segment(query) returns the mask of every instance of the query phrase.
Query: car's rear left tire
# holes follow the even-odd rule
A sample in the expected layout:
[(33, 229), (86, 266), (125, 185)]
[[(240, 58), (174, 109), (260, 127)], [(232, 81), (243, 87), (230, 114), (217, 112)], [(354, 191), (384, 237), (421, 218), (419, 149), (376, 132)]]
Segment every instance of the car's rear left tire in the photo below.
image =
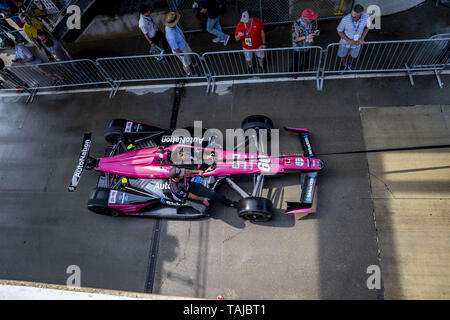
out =
[(248, 198), (244, 198), (240, 200), (237, 206), (238, 215), (242, 218), (254, 222), (264, 222), (268, 221), (272, 219), (272, 210), (273, 206), (272, 203), (269, 199), (257, 197), (250, 197)]
[(97, 214), (116, 217), (121, 215), (121, 212), (114, 209), (108, 207), (108, 202), (110, 189), (106, 188), (94, 188), (91, 192), (88, 202), (88, 209), (93, 212)]

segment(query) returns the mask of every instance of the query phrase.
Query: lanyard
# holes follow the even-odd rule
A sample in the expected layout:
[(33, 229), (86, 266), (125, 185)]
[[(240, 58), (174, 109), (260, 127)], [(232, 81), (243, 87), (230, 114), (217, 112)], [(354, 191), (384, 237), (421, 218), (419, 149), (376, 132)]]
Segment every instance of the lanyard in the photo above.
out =
[(359, 29), (361, 23), (362, 17), (361, 17), (358, 22), (357, 25), (352, 19), (352, 23), (354, 28), (354, 33), (358, 33), (357, 32)]
[(154, 23), (154, 22), (153, 18), (149, 17), (143, 15), (143, 18), (153, 25)]
[(251, 18), (251, 20), (250, 29), (247, 29), (247, 24), (244, 24), (244, 25), (246, 32), (246, 37), (248, 37), (248, 36), (251, 31), (253, 22), (253, 18)]
[(307, 36), (308, 35), (312, 33), (312, 24), (310, 23), (311, 24), (307, 24), (302, 20), (304, 19), (300, 18), (300, 22), (302, 26), (303, 26), (306, 31)]

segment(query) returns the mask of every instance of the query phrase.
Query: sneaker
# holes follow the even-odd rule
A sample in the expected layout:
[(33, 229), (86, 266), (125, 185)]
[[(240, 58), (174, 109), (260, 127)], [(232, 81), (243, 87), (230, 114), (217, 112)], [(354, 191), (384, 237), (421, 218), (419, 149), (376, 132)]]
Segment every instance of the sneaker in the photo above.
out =
[(230, 37), (228, 34), (226, 38), (224, 41), (224, 46), (228, 46), (227, 45), (229, 41)]
[(265, 68), (260, 66), (259, 69), (261, 74), (262, 73), (266, 73), (266, 69)]
[(341, 65), (339, 68), (339, 74), (343, 74), (344, 72), (347, 68), (347, 66)]
[(219, 37), (215, 38), (211, 41), (214, 43), (216, 43), (221, 42), (221, 41)]
[(253, 67), (248, 67), (248, 74), (253, 74)]
[(351, 65), (347, 67), (349, 68), (347, 69), (354, 71), (355, 69), (356, 68), (352, 65)]

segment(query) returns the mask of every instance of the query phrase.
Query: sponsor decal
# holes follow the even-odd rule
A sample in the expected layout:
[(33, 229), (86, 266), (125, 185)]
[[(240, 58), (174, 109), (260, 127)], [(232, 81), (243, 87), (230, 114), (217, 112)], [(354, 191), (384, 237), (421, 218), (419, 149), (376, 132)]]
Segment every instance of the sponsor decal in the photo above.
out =
[(305, 163), (303, 159), (301, 158), (296, 158), (295, 161), (296, 166), (303, 167)]
[(163, 182), (165, 183), (157, 183), (154, 185), (154, 189), (162, 190), (166, 190), (170, 189), (170, 184), (167, 182)]
[(305, 145), (306, 143), (308, 154), (309, 152), (309, 156), (313, 156), (314, 155), (313, 152), (309, 139), (309, 135), (304, 135)]
[(310, 202), (312, 201), (313, 193), (313, 189), (315, 181), (315, 178), (310, 178), (308, 181), (308, 185), (306, 186), (307, 190), (306, 195), (306, 201)]
[(270, 167), (271, 160), (268, 156), (264, 156), (260, 155), (258, 159), (258, 169), (263, 172), (270, 172), (271, 166)]
[(110, 190), (109, 198), (108, 200), (108, 204), (115, 204), (117, 200), (118, 191), (114, 190)]
[(133, 122), (128, 121), (126, 124), (125, 131), (125, 133), (130, 133), (132, 128)]
[(203, 143), (204, 139), (204, 138), (197, 137), (183, 136), (163, 136), (161, 139), (161, 143), (171, 143), (176, 144), (174, 143), (184, 144), (188, 144), (199, 143), (199, 144)]
[(233, 155), (233, 159), (232, 168), (235, 169), (239, 169), (240, 167), (240, 162), (239, 160), (240, 156), (239, 154), (235, 154)]
[(160, 202), (167, 205), (176, 206), (180, 206), (183, 204), (176, 202), (170, 201), (164, 200), (166, 199), (161, 199)]
[(87, 140), (86, 140), (83, 146), (83, 148), (81, 152), (77, 167), (76, 168), (74, 175), (76, 177), (79, 179), (81, 176), (82, 171), (83, 171), (87, 156), (88, 155), (91, 143), (91, 140), (89, 139)]

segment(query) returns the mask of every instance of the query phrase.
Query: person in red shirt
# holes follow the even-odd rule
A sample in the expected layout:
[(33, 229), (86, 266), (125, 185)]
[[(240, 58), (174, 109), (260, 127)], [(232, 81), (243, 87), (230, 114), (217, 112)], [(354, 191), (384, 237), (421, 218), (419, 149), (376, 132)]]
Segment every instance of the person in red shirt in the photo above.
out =
[[(252, 17), (250, 10), (247, 10), (242, 13), (241, 19), (236, 28), (235, 33), (235, 38), (237, 41), (241, 40), (244, 52), (244, 54), (248, 67), (249, 73), (253, 73), (252, 59), (253, 55), (253, 50), (264, 49), (266, 48), (266, 36), (264, 31), (264, 27), (260, 19), (256, 17)], [(259, 63), (260, 71), (265, 73), (264, 66), (264, 51), (256, 51), (255, 53), (258, 59)]]

